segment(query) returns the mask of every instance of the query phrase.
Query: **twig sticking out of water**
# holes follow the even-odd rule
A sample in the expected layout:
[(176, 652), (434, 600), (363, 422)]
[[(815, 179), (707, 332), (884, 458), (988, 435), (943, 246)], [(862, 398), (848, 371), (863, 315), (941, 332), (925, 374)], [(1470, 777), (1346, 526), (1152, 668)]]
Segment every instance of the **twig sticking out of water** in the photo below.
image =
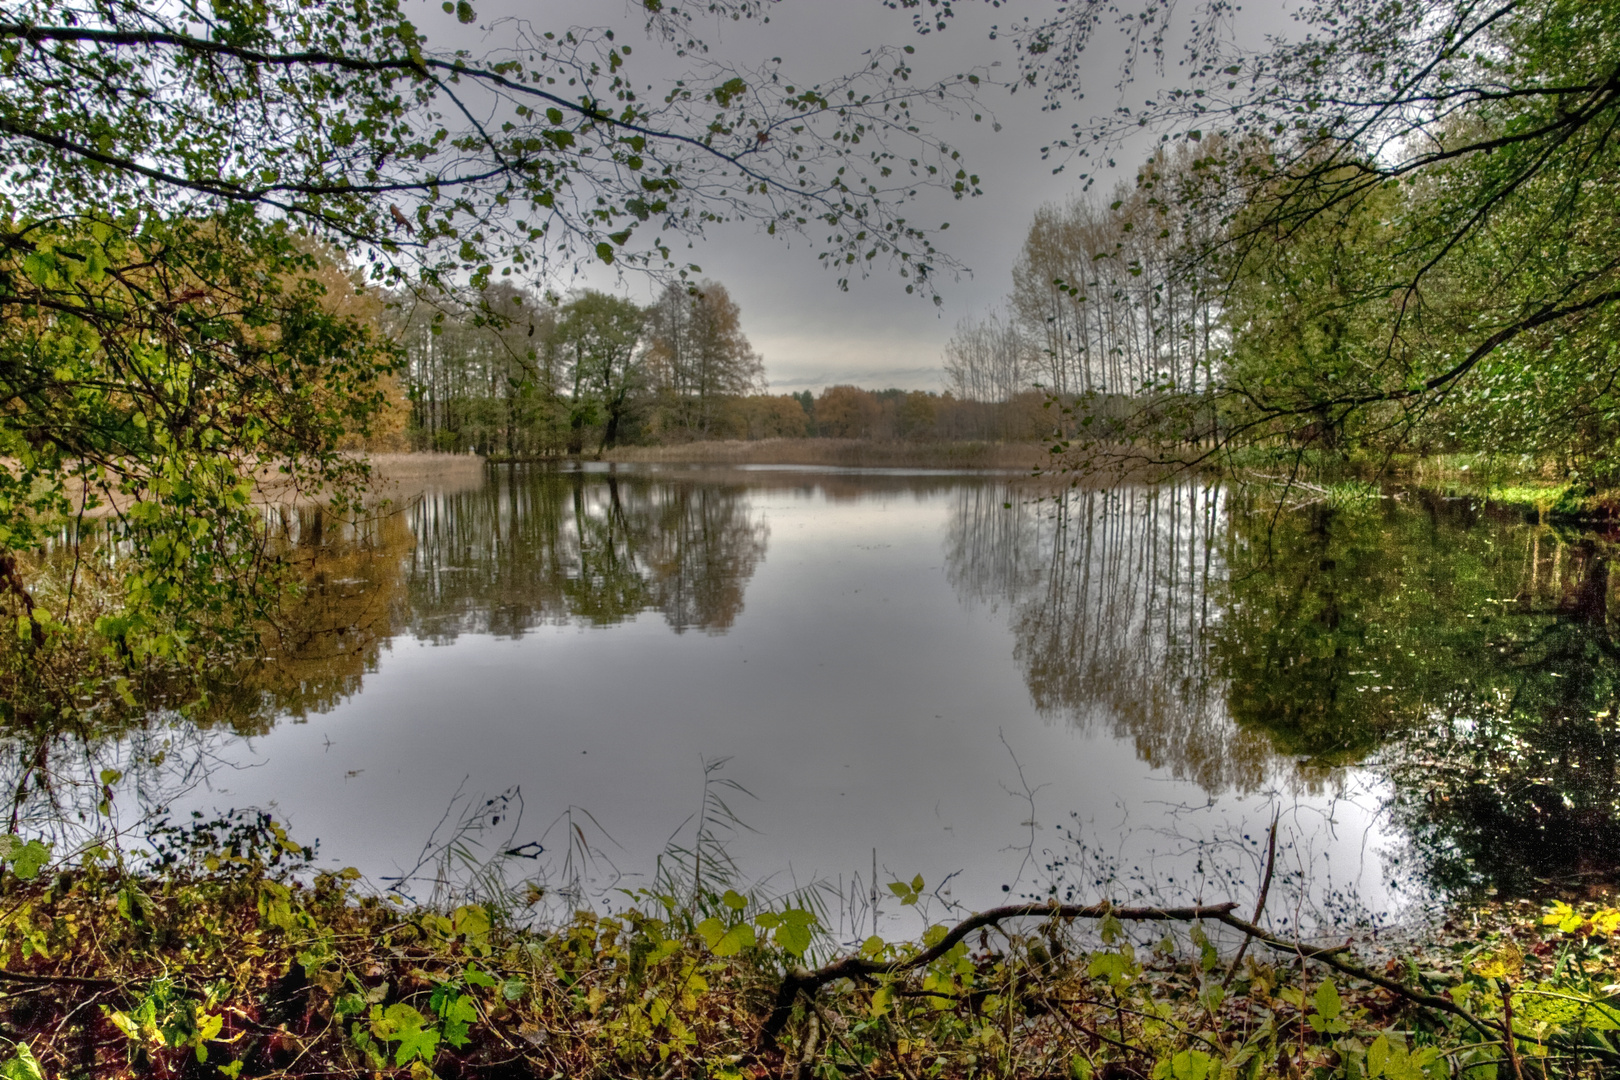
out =
[[(1280, 809), (1275, 811), (1269, 831), (1267, 857), (1265, 869), (1252, 922), (1258, 925), (1263, 915), (1275, 865), (1277, 832), (1280, 818)], [(1228, 989), (1236, 974), (1252, 939), (1251, 935), (1246, 934), (1222, 983), (1222, 991)]]

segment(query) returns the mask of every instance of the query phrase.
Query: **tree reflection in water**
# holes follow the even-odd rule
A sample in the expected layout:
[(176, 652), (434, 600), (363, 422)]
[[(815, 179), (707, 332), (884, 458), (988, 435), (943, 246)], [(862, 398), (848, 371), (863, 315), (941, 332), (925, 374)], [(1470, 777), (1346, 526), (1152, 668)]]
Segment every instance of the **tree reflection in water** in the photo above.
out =
[(1070, 489), (1033, 501), (1028, 488), (960, 491), (947, 540), (947, 560), (953, 583), (966, 598), (1009, 606), (1017, 658), (1037, 709), (1086, 727), (1100, 725), (1114, 737), (1132, 739), (1141, 760), (1215, 792), (1231, 789), (1250, 792), (1274, 782), (1275, 757), (1264, 735), (1233, 724), (1210, 661), (1211, 630), (1219, 621), (1225, 569), (1221, 540), (1229, 526), (1224, 488), (1205, 482), (1153, 488)]
[(753, 473), (587, 474), (516, 468), (495, 471), (477, 489), (439, 492), (354, 520), (306, 508), (267, 511), (272, 532), (308, 586), (266, 631), (264, 658), (220, 678), (205, 708), (188, 718), (153, 713), (139, 730), (12, 731), (0, 744), (0, 774), (16, 826), (69, 840), (74, 822), (96, 823), (104, 769), (122, 773), (130, 807), (159, 805), (202, 781), (222, 741), (328, 710), (355, 693), (396, 635), (446, 642), (466, 633), (514, 637), (543, 624), (611, 625), (656, 612), (674, 632), (723, 633), (736, 622), (769, 537), (752, 499), (758, 490), (799, 490), (832, 501), (898, 492), (951, 498), (945, 538), (947, 575), (962, 599), (1007, 611), (1014, 657), (1039, 712), (1131, 741), (1142, 760), (1215, 793), (1334, 789), (1349, 767), (1367, 771), (1390, 796), (1385, 811), (1407, 841), (1389, 856), (1442, 891), (1532, 892), (1547, 883), (1620, 878), (1620, 649), (1611, 620), (1613, 539), (1557, 529), (1436, 495), (1337, 496), (1279, 510), (1275, 494), (1201, 483), (1041, 493), (1021, 484), (955, 477), (787, 477)]
[(117, 775), (130, 814), (167, 804), (208, 779), (221, 744), (234, 736), (263, 734), (279, 722), (325, 712), (357, 693), (392, 639), (403, 633), (442, 643), (468, 632), (512, 637), (546, 623), (614, 624), (656, 610), (676, 632), (724, 633), (743, 611), (744, 591), (765, 551), (768, 528), (752, 514), (744, 486), (734, 484), (562, 473), (541, 469), (503, 469), (472, 490), (429, 492), (398, 507), (383, 506), (356, 517), (340, 517), (316, 507), (274, 507), (265, 512), (270, 537), (303, 583), (300, 592), (264, 629), (261, 657), (216, 679), (205, 704), (185, 717), (154, 711), (142, 726), (108, 730), (12, 731), (0, 743), (0, 781), (11, 794), (11, 829), (71, 843), (97, 829), (104, 776)]
[(443, 644), (467, 633), (514, 637), (543, 624), (614, 625), (649, 611), (660, 612), (673, 630), (724, 633), (743, 610), (744, 590), (765, 552), (768, 530), (752, 513), (743, 487), (526, 469), (501, 469), (482, 488), (428, 494), (401, 507), (334, 527), (311, 508), (283, 514), (290, 557), (302, 561), (306, 590), (276, 623), (262, 668), (220, 712), (227, 715), (256, 715), (263, 723), (325, 711), (356, 691), (388, 641), (400, 633)]
[(1554, 884), (1620, 876), (1619, 647), (1610, 623), (1612, 542), (1606, 537), (1566, 532), (1458, 500), (1419, 493), (1325, 498), (1279, 510), (1275, 493), (1248, 494), (1195, 482), (1153, 489), (1073, 490), (1035, 502), (1019, 488), (960, 492), (946, 543), (952, 581), (968, 600), (1006, 606), (1031, 697), (1042, 712), (1133, 739), (1141, 759), (1216, 792), (1251, 791), (1289, 777), (1306, 787), (1332, 783), (1338, 769), (1356, 765), (1384, 778), (1392, 795), (1386, 810), (1410, 843), (1390, 856), (1446, 893), (1492, 888), (1520, 895)]
[(441, 642), (466, 632), (516, 636), (535, 626), (579, 621), (599, 626), (617, 623), (656, 610), (677, 633), (693, 629), (719, 634), (730, 628), (743, 609), (744, 591), (765, 551), (769, 529), (752, 514), (744, 486), (664, 478), (503, 469), (484, 489), (421, 501), (408, 512), (416, 545), (405, 566), (412, 634)]

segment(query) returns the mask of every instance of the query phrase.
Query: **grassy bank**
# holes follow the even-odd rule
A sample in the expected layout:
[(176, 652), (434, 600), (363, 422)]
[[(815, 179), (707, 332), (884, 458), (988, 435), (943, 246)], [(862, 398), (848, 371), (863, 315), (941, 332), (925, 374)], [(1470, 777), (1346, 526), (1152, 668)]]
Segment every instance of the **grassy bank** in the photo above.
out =
[(1620, 519), (1620, 490), (1571, 477), (1568, 469), (1555, 462), (1518, 455), (1463, 453), (1421, 456), (1414, 454), (1375, 455), (1364, 453), (1345, 454), (1252, 447), (1222, 460), (1223, 466), (1234, 475), (1270, 481), (1305, 481), (1308, 486), (1348, 481), (1376, 485), (1399, 484), (1463, 497), (1552, 524), (1601, 525)]
[[(1199, 909), (1021, 907), (929, 926), (918, 941), (837, 943), (821, 932), (814, 911), (763, 904), (735, 892), (632, 896), (633, 906), (609, 916), (584, 911), (539, 929), (518, 924), (523, 902), (509, 896), (433, 909), (359, 892), (350, 871), (300, 881), (275, 865), (297, 847), (267, 825), (273, 856), (240, 844), (172, 861), (155, 873), (126, 874), (102, 860), (53, 875), (12, 839), (0, 915), (2, 1076), (268, 1076), (835, 1078), (1069, 1077), (1073, 1080), (1232, 1080), (1265, 1076), (1406, 1080), (1457, 1076), (1484, 1080), (1607, 1075), (1620, 1065), (1620, 1014), (1610, 1008), (1620, 912), (1499, 908), (1460, 916), (1427, 945), (1363, 968), (1348, 945), (1319, 950), (1273, 937), (1221, 905)], [(918, 905), (922, 882), (890, 886), (900, 903)]]
[(1620, 491), (1569, 478), (1563, 469), (1550, 462), (1538, 462), (1526, 457), (1501, 458), (1483, 454), (1455, 454), (1393, 462), (1391, 476), (1411, 484), (1438, 490), (1454, 496), (1475, 498), (1483, 503), (1522, 514), (1547, 523), (1582, 525), (1601, 524), (1620, 518)]
[(850, 467), (1028, 470), (1049, 464), (1048, 446), (1032, 443), (956, 442), (914, 442), (819, 438), (744, 441), (714, 441), (656, 446), (617, 447), (604, 453), (604, 460), (628, 463), (754, 464)]

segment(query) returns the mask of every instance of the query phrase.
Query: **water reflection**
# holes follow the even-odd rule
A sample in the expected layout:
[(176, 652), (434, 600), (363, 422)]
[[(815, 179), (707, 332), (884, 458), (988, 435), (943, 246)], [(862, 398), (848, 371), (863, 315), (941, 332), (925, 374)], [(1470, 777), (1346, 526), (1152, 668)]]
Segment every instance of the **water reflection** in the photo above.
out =
[(1172, 487), (1068, 492), (1031, 504), (1010, 492), (961, 492), (945, 544), (953, 582), (965, 599), (1006, 607), (1031, 697), (1041, 712), (1132, 740), (1142, 761), (1195, 781), (1208, 792), (1251, 791), (1289, 776), (1307, 788), (1330, 784), (1348, 766), (1371, 770), (1391, 782), (1390, 814), (1410, 840), (1402, 858), (1447, 893), (1490, 888), (1521, 894), (1553, 882), (1614, 877), (1620, 868), (1619, 643), (1609, 622), (1611, 539), (1571, 533), (1425, 493), (1318, 499), (1279, 508), (1276, 492), (1243, 493), (1200, 483)]
[(1265, 736), (1230, 722), (1221, 684), (1210, 671), (1210, 630), (1220, 622), (1225, 568), (1223, 541), (1230, 527), (1224, 488), (1202, 482), (1152, 488), (1064, 491), (1033, 501), (1027, 488), (959, 492), (946, 543), (949, 572), (958, 591), (974, 601), (1009, 605), (1017, 660), (1039, 711), (1134, 741), (1139, 759), (1214, 792), (1230, 789), (1252, 791), (1271, 781), (1273, 754)]
[(444, 645), (467, 633), (513, 638), (544, 624), (612, 625), (655, 610), (677, 634), (692, 629), (715, 635), (729, 629), (743, 609), (746, 586), (765, 553), (769, 530), (753, 511), (743, 486), (505, 468), (476, 490), (435, 492), (357, 520), (331, 521), (311, 507), (278, 511), (290, 558), (300, 564), (305, 589), (270, 628), (264, 661), (248, 678), (222, 687), (217, 712), (243, 734), (263, 731), (281, 715), (296, 719), (327, 711), (359, 691), (366, 673), (375, 669), (380, 650), (401, 633)]
[(442, 643), (467, 632), (515, 637), (539, 625), (575, 622), (609, 626), (648, 611), (659, 612), (673, 631), (726, 632), (743, 609), (744, 591), (766, 549), (768, 530), (752, 511), (744, 486), (675, 479), (504, 469), (483, 490), (423, 500), (409, 511), (410, 531), (416, 542), (406, 569), (412, 634)]
[(1509, 515), (1485, 515), (1472, 502), (1416, 495), (1347, 509), (1323, 504), (1279, 518), (1262, 534), (1251, 513), (1234, 532), (1230, 602), (1214, 649), (1238, 724), (1264, 731), (1279, 750), (1332, 762), (1368, 761), (1393, 780), (1392, 816), (1404, 827), (1424, 877), (1447, 892), (1490, 887), (1516, 894), (1588, 876), (1612, 877), (1620, 863), (1620, 779), (1615, 756), (1620, 654), (1608, 621), (1610, 541), (1596, 536), (1565, 533)]
[[(657, 683), (642, 699), (626, 689), (618, 738), (644, 740), (648, 718), (686, 685), (697, 696), (671, 711), (703, 715), (734, 693), (725, 736), (758, 738), (755, 753), (801, 763), (837, 716), (851, 758), (888, 752), (859, 740), (911, 709), (925, 715), (891, 768), (923, 751), (942, 755), (931, 768), (994, 771), (995, 763), (947, 761), (949, 705), (914, 707), (952, 677), (951, 705), (989, 687), (971, 722), (993, 734), (1022, 708), (1032, 727), (1061, 734), (1071, 725), (1122, 742), (1116, 759), (1185, 781), (1211, 797), (1278, 790), (1314, 797), (1350, 783), (1389, 793), (1383, 812), (1402, 838), (1391, 868), (1448, 893), (1494, 888), (1520, 894), (1557, 882), (1620, 877), (1620, 645), (1611, 619), (1613, 538), (1559, 530), (1440, 496), (1325, 497), (1279, 507), (1276, 494), (1205, 483), (1049, 492), (1000, 478), (730, 471), (576, 472), (492, 469), (481, 486), (428, 493), (358, 519), (337, 519), (311, 508), (276, 509), (271, 523), (308, 586), (268, 629), (263, 659), (221, 679), (205, 711), (187, 723), (157, 715), (144, 732), (16, 732), (0, 746), (0, 773), (20, 824), (95, 817), (103, 769), (117, 769), (150, 807), (203, 784), (226, 742), (333, 710), (359, 694), (393, 648), (420, 641), (512, 657), (490, 679), (513, 687), (481, 722), (498, 739), (500, 719), (536, 697), (518, 678), (571, 647), (533, 630), (661, 622), (672, 633), (620, 638), (612, 657), (592, 638), (567, 670), (545, 684), (548, 700), (634, 671)], [(513, 725), (552, 738), (603, 695), (578, 691), (579, 701)], [(745, 677), (742, 634), (722, 650), (699, 648), (736, 628), (747, 610), (762, 634)], [(947, 625), (960, 600), (996, 614), (997, 637)], [(915, 661), (902, 638), (941, 663), (899, 687), (890, 674)], [(443, 716), (388, 714), (387, 722), (422, 738)], [(776, 514), (785, 563), (761, 574), (771, 537), (766, 513)], [(854, 784), (806, 776), (822, 809)], [(402, 665), (430, 668), (431, 649)], [(905, 534), (905, 551), (874, 553)], [(932, 567), (943, 536), (943, 578)]]

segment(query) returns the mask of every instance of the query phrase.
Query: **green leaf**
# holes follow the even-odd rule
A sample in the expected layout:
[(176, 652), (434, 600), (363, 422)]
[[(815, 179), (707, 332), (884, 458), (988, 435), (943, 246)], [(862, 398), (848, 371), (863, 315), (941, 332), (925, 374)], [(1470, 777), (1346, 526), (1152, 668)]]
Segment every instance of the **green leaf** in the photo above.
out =
[(800, 909), (789, 909), (781, 913), (780, 923), (773, 932), (773, 940), (785, 951), (794, 956), (803, 956), (810, 946), (813, 939), (813, 928), (817, 922), (816, 916), (811, 912)]
[(1388, 1038), (1381, 1033), (1368, 1048), (1366, 1062), (1366, 1074), (1369, 1079), (1383, 1076), (1390, 1056), (1391, 1047)]
[(1317, 989), (1315, 996), (1316, 1011), (1328, 1020), (1336, 1019), (1340, 1016), (1342, 1009), (1342, 1002), (1335, 984), (1332, 980), (1325, 980)]
[(465, 0), (459, 0), (456, 4), (455, 11), (456, 17), (459, 23), (464, 24), (470, 24), (476, 21), (476, 15), (474, 10), (470, 3)]
[(1324, 1033), (1341, 1033), (1348, 1030), (1348, 1024), (1341, 1018), (1342, 1002), (1335, 984), (1330, 980), (1325, 980), (1318, 988), (1314, 996), (1315, 1012), (1307, 1017), (1307, 1022), (1312, 1029)]
[(456, 909), (452, 914), (452, 925), (456, 934), (465, 936), (470, 939), (480, 939), (487, 936), (491, 928), (491, 922), (487, 909), (480, 905), (466, 905)]
[(1117, 986), (1125, 980), (1131, 968), (1130, 962), (1122, 953), (1112, 952), (1100, 952), (1093, 955), (1088, 966), (1088, 975), (1093, 978), (1105, 978), (1111, 986)]
[(4, 1080), (45, 1080), (42, 1068), (26, 1043), (17, 1042), (12, 1057), (0, 1064), (0, 1077)]
[(1188, 1050), (1175, 1054), (1171, 1061), (1171, 1076), (1176, 1080), (1204, 1080), (1208, 1073), (1211, 1060), (1210, 1055), (1201, 1051)]
[(741, 77), (733, 77), (722, 84), (713, 91), (713, 99), (723, 108), (729, 107), (731, 101), (745, 92), (747, 88), (746, 82)]
[(15, 835), (0, 836), (0, 860), (10, 861), (13, 872), (20, 881), (33, 881), (50, 861), (51, 846), (36, 840), (23, 841)]
[(479, 1015), (476, 1005), (471, 997), (452, 991), (439, 1001), (435, 1009), (442, 1023), (442, 1039), (453, 1047), (460, 1048), (469, 1043), (471, 1026), (478, 1021)]
[(395, 1065), (402, 1066), (416, 1059), (428, 1064), (436, 1052), (439, 1039), (438, 1031), (428, 1024), (427, 1018), (408, 1004), (397, 1003), (381, 1011), (374, 1010), (374, 1018), (371, 1027), (373, 1036), (388, 1042), (398, 1042), (394, 1057)]
[(728, 957), (756, 944), (753, 926), (743, 923), (729, 927), (718, 919), (710, 918), (699, 924), (697, 928), (709, 949), (718, 958)]

